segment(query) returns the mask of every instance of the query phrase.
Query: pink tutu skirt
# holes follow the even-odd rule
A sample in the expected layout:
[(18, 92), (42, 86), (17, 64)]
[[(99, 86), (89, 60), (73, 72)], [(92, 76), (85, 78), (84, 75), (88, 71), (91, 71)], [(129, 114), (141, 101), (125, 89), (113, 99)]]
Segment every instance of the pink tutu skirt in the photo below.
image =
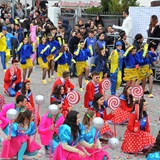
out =
[[(107, 158), (109, 157), (107, 153), (108, 152), (102, 151), (98, 152), (93, 155), (90, 157), (81, 158), (78, 153), (70, 152), (67, 151), (63, 149), (62, 148), (61, 144), (59, 144), (56, 149), (54, 153), (54, 160), (99, 160), (97, 159), (102, 160), (105, 155)], [(97, 150), (90, 149), (86, 149), (88, 152), (89, 153), (91, 154), (92, 153)], [(82, 148), (79, 146), (76, 147), (76, 148), (82, 151)]]
[[(18, 137), (11, 138), (9, 146), (9, 149), (8, 158), (12, 158), (17, 155), (17, 154), (19, 151), (21, 147), (22, 143), (27, 142), (27, 150), (28, 152), (31, 151), (33, 152), (40, 149), (41, 148), (35, 141), (34, 144), (36, 144), (37, 145), (32, 145), (33, 143), (29, 144), (30, 142), (30, 141), (28, 136), (16, 136)], [(3, 158), (7, 158), (7, 147), (9, 142), (8, 140), (4, 140), (3, 142), (3, 146), (1, 156)]]

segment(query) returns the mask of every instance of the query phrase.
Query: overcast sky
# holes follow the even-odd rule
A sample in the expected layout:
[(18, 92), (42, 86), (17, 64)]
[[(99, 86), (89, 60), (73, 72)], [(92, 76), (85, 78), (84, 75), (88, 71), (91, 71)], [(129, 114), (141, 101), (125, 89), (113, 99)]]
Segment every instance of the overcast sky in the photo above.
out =
[(140, 6), (151, 6), (151, 2), (155, 0), (137, 0), (140, 2)]

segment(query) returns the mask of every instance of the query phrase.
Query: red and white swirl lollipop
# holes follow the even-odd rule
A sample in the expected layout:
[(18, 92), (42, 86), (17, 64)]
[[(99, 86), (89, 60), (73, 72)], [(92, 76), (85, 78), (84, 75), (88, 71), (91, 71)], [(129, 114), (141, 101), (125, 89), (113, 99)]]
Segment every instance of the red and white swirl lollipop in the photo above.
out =
[(113, 95), (109, 97), (107, 101), (109, 108), (113, 109), (111, 110), (116, 110), (120, 105), (120, 100), (118, 96)]
[(105, 78), (102, 80), (102, 89), (105, 90), (109, 90), (111, 85), (111, 83), (109, 79)]
[(67, 95), (67, 97), (66, 97), (68, 101), (71, 105), (75, 105), (76, 104), (80, 101), (80, 94), (78, 92), (74, 91), (70, 91)]
[(143, 96), (144, 92), (143, 94), (143, 88), (140, 86), (134, 86), (131, 91), (132, 96), (137, 99), (139, 99)]

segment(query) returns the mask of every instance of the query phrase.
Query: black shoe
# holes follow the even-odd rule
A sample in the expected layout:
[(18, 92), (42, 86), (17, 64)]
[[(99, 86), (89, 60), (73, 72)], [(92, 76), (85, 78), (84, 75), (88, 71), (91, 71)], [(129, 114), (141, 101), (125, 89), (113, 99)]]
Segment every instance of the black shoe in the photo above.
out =
[(149, 94), (149, 91), (148, 90), (143, 93), (145, 94)]

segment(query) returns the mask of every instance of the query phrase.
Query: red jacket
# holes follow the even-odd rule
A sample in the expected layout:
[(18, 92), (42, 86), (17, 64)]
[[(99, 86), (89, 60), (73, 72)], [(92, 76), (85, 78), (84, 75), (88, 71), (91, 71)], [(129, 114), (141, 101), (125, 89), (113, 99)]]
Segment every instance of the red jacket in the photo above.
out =
[[(72, 90), (74, 89), (74, 85), (67, 79), (65, 82), (64, 87), (64, 93), (67, 94), (68, 92), (69, 87), (71, 91)], [(63, 85), (63, 83), (59, 77), (54, 83), (52, 87), (52, 92), (56, 86), (59, 85)]]
[[(136, 124), (136, 127), (138, 127), (138, 131), (140, 131), (140, 123), (139, 119), (137, 122), (135, 121), (136, 119), (134, 118), (136, 118), (134, 113), (131, 113), (128, 124), (127, 128), (130, 132), (134, 132), (135, 122)], [(147, 116), (146, 128), (145, 129), (146, 132), (150, 132), (149, 121)]]
[[(86, 87), (86, 91), (84, 97), (84, 104), (85, 108), (91, 108), (89, 106), (89, 102), (92, 101), (93, 101), (95, 93), (95, 87), (92, 81), (88, 83)], [(99, 85), (99, 91), (102, 95), (103, 94), (102, 90), (102, 86), (100, 82)]]
[[(4, 89), (7, 90), (9, 90), (7, 89), (11, 86), (12, 80), (9, 78), (11, 78), (10, 69), (11, 68), (7, 69), (7, 70), (4, 77)], [(13, 82), (16, 84), (20, 83), (21, 81), (21, 71), (18, 67), (17, 69), (17, 74), (16, 72), (17, 79)]]
[(125, 100), (120, 99), (120, 108), (128, 112), (131, 112), (132, 111), (132, 107), (127, 106), (127, 104)]
[[(34, 101), (32, 93), (31, 93), (29, 97), (29, 102), (27, 99), (28, 103), (26, 105), (27, 108), (33, 111), (35, 111)], [(18, 95), (22, 94), (21, 91), (17, 91), (19, 92), (16, 92), (16, 94), (15, 98), (17, 98)], [(29, 105), (29, 103), (30, 103), (30, 104)]]

